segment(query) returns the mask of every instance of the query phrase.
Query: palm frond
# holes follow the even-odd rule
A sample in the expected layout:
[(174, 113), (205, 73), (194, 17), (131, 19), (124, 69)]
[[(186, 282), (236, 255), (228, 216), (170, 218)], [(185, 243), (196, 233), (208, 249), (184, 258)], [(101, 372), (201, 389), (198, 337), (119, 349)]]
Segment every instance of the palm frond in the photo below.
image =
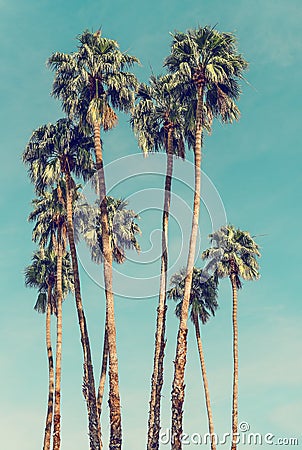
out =
[(202, 82), (204, 86), (205, 101), (208, 113), (204, 117), (209, 119), (204, 125), (210, 132), (212, 119), (214, 117), (220, 118), (222, 122), (231, 122), (238, 119), (240, 115), (239, 110), (235, 103), (240, 94), (240, 88), (238, 80), (243, 79), (243, 72), (248, 68), (248, 63), (238, 51), (236, 37), (231, 33), (222, 33), (216, 30), (215, 27), (207, 26), (189, 30), (185, 33), (176, 33), (172, 34), (171, 54), (165, 59), (165, 65), (170, 72), (174, 74), (183, 88), (184, 95), (183, 97), (188, 103), (192, 102), (197, 95), (196, 84)]
[[(214, 316), (218, 306), (217, 298), (218, 294), (218, 278), (216, 274), (212, 276), (200, 269), (194, 267), (193, 272), (192, 283), (190, 295), (190, 316), (193, 323), (196, 316), (198, 316), (203, 324), (207, 322), (211, 316)], [(181, 316), (182, 303), (184, 292), (186, 269), (181, 269), (181, 271), (173, 275), (170, 282), (172, 288), (167, 292), (168, 297), (178, 302), (175, 309), (175, 313), (178, 318)]]
[(101, 32), (95, 33), (86, 30), (77, 37), (79, 44), (76, 52), (69, 54), (55, 53), (48, 59), (48, 67), (55, 72), (52, 95), (61, 100), (63, 109), (69, 117), (76, 120), (80, 123), (83, 130), (87, 131), (92, 123), (99, 122), (106, 131), (116, 125), (117, 117), (112, 109), (129, 112), (134, 104), (135, 92), (138, 87), (138, 82), (134, 74), (128, 70), (135, 64), (139, 64), (139, 60), (125, 52), (121, 52), (116, 41), (103, 37)]
[[(133, 249), (140, 253), (140, 246), (137, 240), (136, 236), (142, 233), (136, 221), (140, 218), (133, 210), (127, 208), (127, 202), (107, 196), (107, 206), (111, 246), (114, 261), (120, 264), (124, 262), (126, 258), (126, 251)], [(98, 264), (103, 262), (103, 252), (101, 222), (99, 203), (98, 200), (94, 205), (90, 205), (81, 198), (76, 206), (74, 219), (76, 228), (90, 249), (92, 260)]]
[(207, 269), (215, 270), (220, 278), (230, 276), (233, 272), (236, 276), (237, 287), (240, 288), (241, 286), (240, 278), (247, 280), (259, 279), (259, 265), (257, 259), (260, 255), (259, 247), (254, 240), (248, 231), (243, 231), (231, 225), (221, 227), (221, 228), (209, 236), (213, 246), (202, 253), (202, 258), (208, 260)]

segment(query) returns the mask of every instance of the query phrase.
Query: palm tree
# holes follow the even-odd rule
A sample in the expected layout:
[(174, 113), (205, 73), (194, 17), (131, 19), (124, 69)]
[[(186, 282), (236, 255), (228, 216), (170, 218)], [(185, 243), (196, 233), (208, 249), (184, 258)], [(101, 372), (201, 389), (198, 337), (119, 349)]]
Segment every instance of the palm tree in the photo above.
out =
[(34, 242), (39, 242), (40, 248), (48, 244), (49, 248), (54, 250), (56, 257), (56, 305), (57, 327), (56, 357), (55, 382), (54, 426), (53, 431), (53, 450), (60, 450), (61, 440), (61, 379), (62, 341), (62, 303), (63, 299), (62, 276), (62, 271), (63, 257), (66, 247), (66, 238), (67, 234), (66, 225), (66, 220), (63, 201), (62, 200), (62, 186), (58, 185), (54, 190), (46, 192), (32, 202), (34, 209), (30, 215), (28, 220), (37, 222), (34, 227), (32, 236)]
[[(114, 262), (120, 264), (124, 262), (126, 258), (126, 250), (133, 249), (140, 253), (140, 247), (137, 241), (136, 235), (142, 233), (135, 220), (139, 218), (137, 214), (132, 210), (126, 209), (127, 202), (123, 200), (111, 197), (107, 197), (107, 204), (108, 218), (111, 240), (111, 249)], [(91, 259), (98, 264), (103, 263), (103, 252), (100, 209), (98, 201), (93, 205), (87, 203), (84, 198), (79, 197), (75, 209), (75, 225), (78, 233), (82, 235), (91, 252)], [(100, 378), (97, 398), (99, 417), (101, 414), (102, 404), (105, 385), (108, 359), (108, 337), (106, 323), (105, 326), (102, 361)]]
[[(33, 254), (31, 265), (27, 266), (25, 270), (25, 284), (29, 287), (33, 287), (38, 289), (38, 297), (34, 309), (40, 313), (46, 314), (46, 344), (48, 360), (48, 398), (46, 420), (44, 435), (43, 450), (50, 450), (51, 433), (53, 414), (54, 378), (53, 356), (51, 340), (51, 314), (56, 314), (57, 310), (56, 292), (55, 288), (56, 282), (56, 259), (54, 251), (41, 249)], [(64, 255), (62, 265), (62, 284), (63, 298), (68, 292), (73, 291), (73, 275), (71, 269), (70, 258), (68, 254)]]
[(41, 256), (37, 251), (32, 258), (32, 264), (25, 269), (25, 282), (26, 286), (38, 288), (39, 293), (35, 307), (38, 312), (45, 313), (46, 311), (46, 343), (48, 359), (48, 376), (49, 380), (48, 389), (48, 401), (45, 430), (44, 435), (43, 450), (50, 450), (51, 431), (53, 414), (54, 377), (53, 358), (51, 339), (51, 314), (53, 311), (53, 290), (55, 283), (55, 267), (47, 264), (50, 260)]
[(237, 80), (241, 78), (247, 63), (241, 55), (237, 52), (235, 35), (228, 33), (221, 33), (209, 27), (201, 27), (184, 33), (174, 33), (170, 56), (166, 58), (165, 64), (171, 72), (175, 73), (179, 80), (184, 95), (182, 100), (195, 108), (195, 133), (194, 144), (195, 184), (191, 235), (187, 262), (184, 295), (178, 333), (172, 390), (172, 441), (173, 449), (177, 450), (181, 449), (181, 436), (183, 429), (184, 378), (186, 361), (187, 341), (187, 323), (198, 227), (200, 206), (201, 168), (203, 132), (205, 121), (210, 122), (213, 117), (219, 117), (224, 122), (231, 122), (239, 117), (239, 111), (235, 103), (239, 96), (240, 92)]
[(57, 183), (62, 186), (62, 193), (65, 212), (65, 223), (67, 230), (73, 268), (75, 288), (75, 298), (83, 352), (84, 363), (83, 394), (87, 404), (90, 445), (92, 450), (99, 450), (101, 445), (101, 436), (100, 425), (97, 410), (97, 404), (90, 344), (86, 321), (82, 303), (81, 290), (73, 222), (73, 204), (76, 188), (72, 175), (80, 176), (86, 181), (94, 174), (94, 166), (91, 154), (92, 142), (90, 138), (84, 137), (77, 126), (67, 119), (60, 119), (55, 125), (50, 124), (42, 126), (34, 132), (24, 153), (23, 160), (29, 167), (29, 174), (38, 192), (42, 192), (50, 185)]
[(134, 104), (134, 91), (137, 86), (136, 76), (126, 70), (138, 62), (138, 59), (120, 51), (116, 41), (102, 37), (100, 31), (93, 33), (86, 31), (78, 37), (79, 42), (78, 51), (72, 54), (56, 53), (51, 56), (48, 61), (49, 67), (55, 71), (55, 78), (53, 88), (53, 95), (62, 100), (63, 108), (70, 118), (79, 119), (81, 127), (89, 133), (91, 129), (94, 137), (94, 145), (96, 161), (98, 192), (99, 190), (102, 227), (102, 238), (104, 258), (103, 270), (104, 274), (106, 301), (106, 318), (109, 352), (109, 374), (110, 394), (109, 398), (110, 416), (110, 449), (121, 449), (122, 434), (117, 354), (116, 345), (116, 333), (114, 309), (114, 299), (112, 281), (112, 258), (106, 199), (106, 188), (103, 164), (102, 145), (100, 133), (101, 128), (105, 131), (109, 130), (117, 124), (117, 116), (114, 109), (129, 112)]
[(167, 275), (168, 263), (168, 228), (171, 194), (171, 188), (173, 168), (173, 159), (174, 155), (184, 158), (185, 149), (184, 144), (184, 109), (179, 101), (179, 93), (173, 76), (169, 74), (158, 78), (150, 76), (150, 85), (140, 84), (137, 95), (138, 102), (132, 113), (131, 122), (134, 132), (137, 136), (139, 145), (145, 155), (154, 151), (164, 150), (167, 155), (167, 164), (166, 169), (164, 203), (162, 222), (162, 247), (159, 298), (157, 310), (157, 317), (153, 369), (151, 380), (151, 396), (149, 410), (147, 449), (158, 449), (159, 445), (160, 421), (160, 408), (163, 379), (165, 339)]
[[(208, 420), (209, 433), (211, 438), (211, 449), (216, 450), (216, 444), (214, 432), (214, 427), (207, 376), (202, 343), (200, 332), (199, 321), (203, 324), (207, 323), (211, 315), (214, 316), (218, 306), (217, 298), (218, 292), (218, 279), (216, 274), (211, 277), (201, 269), (194, 267), (193, 271), (192, 284), (190, 296), (190, 307), (191, 309), (190, 316), (195, 328), (195, 332), (201, 367), (204, 388)], [(178, 302), (175, 311), (177, 317), (180, 318), (181, 313), (184, 290), (186, 272), (185, 268), (171, 278), (172, 287), (168, 293), (169, 297)]]
[(254, 280), (259, 278), (259, 267), (256, 257), (260, 257), (259, 247), (253, 239), (249, 232), (238, 229), (231, 225), (229, 225), (222, 228), (210, 235), (212, 247), (203, 252), (202, 257), (210, 260), (207, 266), (208, 269), (215, 270), (219, 278), (229, 277), (232, 286), (233, 300), (233, 312), (232, 316), (233, 326), (233, 394), (232, 417), (232, 443), (231, 450), (237, 450), (236, 438), (238, 430), (238, 335), (237, 312), (237, 290), (242, 287), (240, 278), (247, 280)]

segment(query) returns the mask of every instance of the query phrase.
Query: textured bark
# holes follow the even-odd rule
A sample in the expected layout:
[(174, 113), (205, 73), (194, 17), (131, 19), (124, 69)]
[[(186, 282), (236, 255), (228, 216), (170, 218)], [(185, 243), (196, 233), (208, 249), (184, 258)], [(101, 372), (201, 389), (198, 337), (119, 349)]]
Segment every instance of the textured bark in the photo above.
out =
[(168, 258), (168, 228), (171, 194), (171, 188), (173, 165), (172, 133), (173, 131), (172, 126), (169, 126), (167, 134), (167, 163), (165, 183), (164, 205), (162, 221), (162, 244), (161, 267), (159, 299), (157, 311), (157, 319), (155, 339), (155, 346), (153, 367), (153, 371), (151, 381), (151, 397), (149, 405), (148, 437), (147, 440), (147, 450), (155, 449), (159, 449), (160, 418), (161, 396), (163, 381), (165, 338), (165, 332), (166, 312), (167, 308), (166, 303), (167, 278)]
[(57, 248), (57, 257), (56, 280), (57, 311), (57, 334), (56, 353), (55, 376), (55, 392), (54, 415), (53, 443), (53, 450), (59, 450), (61, 446), (61, 432), (60, 427), (61, 417), (60, 413), (61, 399), (61, 370), (62, 348), (62, 297), (63, 299), (62, 290), (62, 254), (63, 256), (62, 244), (58, 241)]
[(211, 437), (211, 449), (216, 450), (216, 443), (214, 435), (214, 427), (212, 415), (212, 411), (211, 407), (209, 390), (205, 362), (203, 352), (202, 340), (201, 340), (199, 324), (199, 320), (197, 315), (195, 315), (194, 319), (195, 331), (198, 349), (201, 367), (203, 381), (205, 396), (206, 404), (208, 419), (208, 425), (209, 433)]
[(174, 374), (171, 397), (172, 405), (171, 449), (178, 450), (182, 449), (181, 437), (183, 430), (183, 414), (184, 392), (185, 388), (184, 379), (186, 361), (187, 343), (187, 325), (190, 295), (191, 289), (197, 237), (200, 205), (201, 163), (202, 133), (203, 115), (202, 117), (203, 105), (203, 83), (199, 82), (197, 85), (196, 130), (195, 135), (194, 158), (195, 166), (195, 185), (192, 223), (185, 282), (184, 289), (184, 295), (183, 299), (177, 340), (176, 355), (174, 363)]
[(177, 370), (177, 377), (173, 380), (172, 401), (172, 419), (171, 442), (171, 449), (177, 449), (181, 448), (182, 421), (183, 408), (185, 387), (184, 380), (184, 371), (186, 362), (187, 346), (187, 329), (179, 329), (178, 334), (178, 345), (179, 347), (177, 355), (178, 360), (178, 364), (174, 363), (175, 367), (175, 372)]
[(54, 374), (53, 357), (51, 339), (51, 305), (52, 287), (49, 283), (48, 288), (47, 299), (46, 322), (46, 342), (48, 362), (48, 376), (49, 380), (48, 391), (48, 402), (46, 418), (45, 432), (44, 435), (43, 450), (50, 450), (51, 432), (53, 413), (53, 407), (54, 385)]
[(103, 350), (102, 361), (101, 372), (98, 391), (98, 395), (97, 402), (99, 418), (101, 415), (103, 398), (106, 379), (107, 368), (108, 362), (108, 355), (109, 351), (108, 346), (108, 339), (107, 330), (105, 326), (104, 340), (103, 345)]
[(122, 443), (122, 432), (121, 415), (118, 372), (118, 362), (116, 344), (116, 332), (114, 308), (114, 299), (112, 283), (112, 255), (108, 220), (106, 196), (106, 189), (103, 164), (102, 151), (100, 135), (100, 122), (96, 121), (94, 124), (94, 140), (97, 172), (98, 176), (98, 185), (100, 200), (101, 230), (102, 234), (103, 254), (103, 265), (106, 301), (106, 324), (108, 336), (109, 360), (109, 397), (110, 421), (110, 437), (109, 450), (117, 450), (121, 449)]
[(238, 430), (238, 335), (237, 312), (237, 293), (236, 274), (232, 271), (230, 278), (232, 286), (233, 302), (233, 311), (232, 315), (233, 329), (233, 391), (232, 414), (232, 443), (231, 450), (236, 450), (237, 446), (236, 442)]
[(77, 253), (74, 238), (74, 231), (72, 211), (72, 193), (71, 178), (69, 172), (65, 173), (66, 181), (66, 199), (67, 221), (67, 230), (71, 256), (74, 279), (75, 298), (79, 324), (84, 363), (83, 390), (83, 394), (86, 402), (88, 414), (88, 419), (90, 450), (100, 450), (102, 445), (101, 440), (101, 432), (97, 406), (95, 383), (89, 338), (85, 316), (82, 302)]

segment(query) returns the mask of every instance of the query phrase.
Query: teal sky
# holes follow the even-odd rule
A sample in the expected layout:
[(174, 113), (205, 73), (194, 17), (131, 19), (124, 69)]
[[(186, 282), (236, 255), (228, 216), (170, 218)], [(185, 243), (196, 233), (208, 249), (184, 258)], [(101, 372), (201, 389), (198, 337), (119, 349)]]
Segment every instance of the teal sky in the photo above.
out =
[[(163, 72), (162, 61), (169, 51), (170, 39), (169, 32), (207, 24), (216, 25), (220, 31), (234, 31), (239, 39), (239, 47), (250, 65), (239, 106), (243, 115), (239, 123), (231, 126), (215, 125), (212, 135), (206, 138), (203, 169), (215, 185), (223, 201), (229, 222), (256, 235), (261, 248), (261, 279), (254, 283), (246, 283), (239, 295), (240, 377), (239, 421), (248, 421), (252, 432), (272, 433), (279, 437), (298, 437), (302, 446), (301, 423), (302, 407), (301, 364), (301, 297), (299, 284), (301, 265), (301, 240), (298, 226), (302, 219), (300, 182), (302, 157), (300, 152), (302, 52), (301, 28), (302, 9), (300, 0), (235, 0), (228, 2), (222, 0), (127, 2), (69, 1), (29, 0), (25, 2), (0, 0), (1, 74), (1, 201), (1, 377), (1, 448), (29, 450), (41, 448), (47, 395), (47, 364), (44, 341), (44, 319), (32, 310), (37, 293), (24, 287), (23, 272), (32, 255), (31, 226), (26, 222), (33, 192), (21, 160), (21, 154), (33, 130), (62, 116), (59, 104), (50, 97), (52, 74), (46, 69), (45, 62), (53, 51), (74, 51), (76, 44), (75, 37), (85, 29), (95, 30), (102, 26), (104, 36), (118, 40), (121, 48), (137, 56), (143, 65), (136, 70), (138, 79), (147, 81), (151, 68), (155, 74)], [(124, 441), (124, 450), (141, 450), (145, 445), (155, 324), (156, 298), (138, 300), (116, 297), (116, 312)], [(221, 435), (230, 431), (232, 366), (231, 359), (231, 292), (226, 279), (220, 288), (220, 307), (216, 318), (202, 329), (216, 430)], [(73, 298), (68, 298), (64, 306), (62, 394), (62, 437), (64, 450), (88, 448), (85, 405), (81, 394), (82, 358)], [(206, 433), (207, 427), (200, 371), (193, 331), (190, 324), (185, 413), (185, 432)], [(92, 343), (96, 375), (100, 366), (104, 318), (104, 293), (82, 270), (83, 297)], [(104, 157), (106, 163), (139, 151), (125, 117), (121, 116), (119, 127), (104, 137)], [(168, 311), (165, 383), (163, 395), (163, 429), (170, 426), (170, 394), (177, 325), (172, 304)], [(140, 225), (144, 234), (141, 241), (144, 252), (148, 249), (150, 233), (160, 227), (160, 214), (143, 213)], [(139, 180), (128, 192), (160, 185), (162, 178)], [(201, 211), (203, 245), (211, 227), (206, 211)], [(172, 225), (170, 236), (172, 255), (178, 241), (177, 226)], [(104, 410), (103, 433), (106, 444), (109, 427), (106, 406)], [(179, 185), (177, 193), (190, 205), (190, 195)], [(119, 269), (134, 276), (135, 271), (126, 265)], [(155, 233), (150, 238), (152, 242), (160, 235)]]

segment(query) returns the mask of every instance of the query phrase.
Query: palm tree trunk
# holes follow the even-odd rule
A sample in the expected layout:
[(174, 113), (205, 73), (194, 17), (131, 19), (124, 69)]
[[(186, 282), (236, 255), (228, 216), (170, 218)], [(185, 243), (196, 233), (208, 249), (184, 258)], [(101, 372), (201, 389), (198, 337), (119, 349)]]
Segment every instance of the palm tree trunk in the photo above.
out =
[(74, 230), (72, 210), (72, 194), (71, 177), (68, 171), (65, 173), (66, 181), (66, 199), (67, 221), (67, 230), (73, 270), (75, 294), (76, 305), (80, 330), (84, 362), (83, 394), (86, 401), (88, 416), (89, 438), (91, 450), (100, 450), (102, 445), (101, 440), (101, 433), (100, 424), (97, 407), (95, 384), (89, 337), (87, 327), (82, 301), (78, 262), (77, 254), (74, 237)]
[(101, 416), (102, 404), (104, 392), (106, 377), (107, 368), (108, 360), (108, 336), (106, 326), (105, 327), (104, 340), (103, 345), (103, 349), (102, 362), (100, 379), (98, 391), (98, 395), (97, 402), (99, 418)]
[(194, 318), (195, 331), (198, 349), (201, 367), (203, 381), (205, 396), (206, 404), (208, 419), (208, 424), (209, 432), (211, 440), (211, 449), (216, 450), (216, 445), (214, 433), (214, 427), (212, 415), (212, 411), (211, 407), (209, 390), (205, 362), (203, 352), (202, 340), (201, 340), (199, 324), (199, 319), (197, 315), (195, 315)]
[(155, 339), (155, 346), (153, 368), (153, 372), (151, 382), (151, 397), (149, 405), (148, 437), (147, 444), (147, 450), (159, 449), (160, 417), (161, 394), (163, 383), (163, 379), (165, 339), (165, 332), (166, 312), (167, 308), (166, 301), (167, 279), (168, 257), (168, 228), (171, 194), (171, 187), (173, 167), (172, 130), (171, 125), (168, 130), (167, 149), (167, 163), (165, 183), (164, 207), (162, 221), (162, 244), (161, 267), (159, 298), (157, 313), (157, 319)]
[(183, 299), (177, 340), (176, 355), (174, 363), (174, 374), (171, 397), (172, 405), (171, 449), (178, 450), (182, 449), (181, 437), (183, 430), (183, 407), (185, 391), (184, 377), (185, 371), (187, 348), (187, 325), (190, 294), (191, 288), (195, 254), (198, 229), (200, 202), (201, 175), (200, 171), (201, 167), (202, 133), (203, 118), (202, 116), (203, 106), (203, 82), (197, 85), (197, 91), (198, 95), (197, 99), (195, 143), (194, 151), (195, 165), (195, 185), (192, 224), (187, 264)]
[(105, 289), (106, 301), (106, 325), (108, 336), (109, 360), (109, 398), (110, 420), (110, 437), (109, 450), (120, 450), (122, 445), (122, 432), (121, 415), (118, 372), (118, 362), (116, 344), (116, 332), (114, 308), (114, 299), (112, 283), (112, 253), (110, 241), (110, 236), (108, 220), (106, 196), (106, 189), (103, 165), (102, 151), (100, 135), (100, 121), (94, 122), (94, 140), (97, 172), (98, 176), (98, 184), (100, 200), (101, 230), (102, 234), (103, 254), (103, 265)]
[(233, 302), (233, 311), (232, 315), (233, 329), (233, 391), (232, 414), (232, 443), (231, 450), (236, 450), (237, 448), (236, 439), (237, 441), (238, 425), (238, 335), (237, 312), (237, 289), (236, 276), (234, 272), (231, 272), (230, 278), (232, 286)]
[(57, 311), (57, 333), (56, 354), (55, 377), (55, 393), (54, 416), (53, 443), (53, 450), (59, 450), (61, 446), (61, 432), (60, 427), (61, 417), (60, 413), (61, 393), (61, 369), (62, 347), (62, 300), (63, 296), (62, 291), (62, 257), (63, 252), (62, 250), (62, 246), (58, 238), (57, 249), (57, 257), (56, 280)]
[(49, 379), (48, 394), (48, 403), (47, 410), (45, 431), (44, 435), (43, 450), (50, 450), (51, 432), (53, 413), (53, 407), (54, 385), (54, 372), (53, 359), (51, 339), (51, 304), (52, 288), (51, 284), (48, 284), (47, 302), (46, 319), (46, 342), (48, 361), (48, 375)]

